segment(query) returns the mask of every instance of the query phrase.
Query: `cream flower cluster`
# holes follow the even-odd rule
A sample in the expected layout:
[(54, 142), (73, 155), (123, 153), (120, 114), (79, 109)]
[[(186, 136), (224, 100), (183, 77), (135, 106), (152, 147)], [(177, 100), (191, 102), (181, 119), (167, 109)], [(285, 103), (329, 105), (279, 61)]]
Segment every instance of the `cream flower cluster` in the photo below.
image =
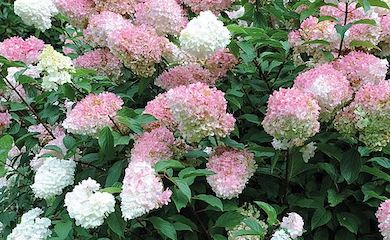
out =
[(44, 31), (51, 28), (52, 24), (51, 22), (51, 18), (56, 15), (58, 11), (55, 5), (52, 0), (16, 0), (14, 3), (14, 10), (15, 14), (21, 17), (24, 23), (28, 25), (32, 25), (42, 31)]
[(38, 169), (36, 173), (34, 178), (34, 182), (31, 187), (36, 197), (46, 199), (61, 194), (64, 188), (74, 183), (74, 176), (76, 165), (75, 161), (69, 160), (63, 160), (52, 157), (45, 159), (44, 163)]
[(186, 28), (182, 30), (179, 39), (181, 48), (185, 51), (199, 59), (206, 59), (211, 56), (217, 50), (225, 48), (230, 42), (231, 36), (229, 31), (217, 17), (210, 11), (200, 12), (199, 16), (193, 19), (187, 24)]
[(103, 224), (105, 218), (111, 213), (115, 211), (115, 199), (113, 195), (109, 193), (103, 192), (99, 192), (100, 186), (101, 185), (94, 180), (90, 178), (84, 180), (76, 186), (74, 188), (72, 192), (68, 192), (65, 196), (65, 205), (70, 217), (75, 219), (77, 225), (87, 229), (97, 227)]
[(21, 222), (12, 230), (11, 234), (8, 235), (7, 240), (42, 240), (46, 239), (50, 236), (52, 232), (49, 228), (51, 224), (51, 220), (47, 218), (40, 218), (39, 216), (44, 212), (39, 208), (35, 208), (23, 214), (21, 218)]
[(44, 73), (44, 77), (42, 79), (42, 88), (47, 91), (57, 90), (58, 86), (62, 85), (66, 83), (71, 83), (71, 74), (74, 70), (72, 59), (54, 50), (53, 46), (47, 45), (42, 52), (39, 57), (39, 61), (37, 65), (38, 69)]

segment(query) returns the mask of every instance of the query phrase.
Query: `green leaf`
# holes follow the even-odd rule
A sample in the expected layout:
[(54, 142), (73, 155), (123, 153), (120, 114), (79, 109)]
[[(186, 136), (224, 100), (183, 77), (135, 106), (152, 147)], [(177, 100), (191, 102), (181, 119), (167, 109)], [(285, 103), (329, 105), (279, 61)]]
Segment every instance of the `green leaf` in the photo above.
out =
[(104, 127), (100, 132), (98, 142), (102, 153), (106, 156), (113, 156), (114, 152), (114, 138), (110, 128), (108, 127)]
[(353, 149), (350, 149), (350, 150), (344, 153), (342, 159), (340, 163), (340, 168), (341, 174), (348, 184), (350, 184), (355, 181), (358, 177), (362, 167), (362, 163), (360, 154), (357, 150)]
[(191, 151), (190, 151), (186, 153), (185, 154), (184, 156), (188, 158), (198, 158), (202, 157), (207, 158), (208, 156), (209, 155), (205, 152), (201, 150), (193, 150)]
[(65, 221), (62, 221), (58, 223), (54, 226), (54, 230), (58, 237), (58, 238), (55, 239), (62, 240), (68, 239), (68, 237), (72, 229), (72, 222), (69, 220)]
[(108, 188), (101, 189), (100, 192), (105, 192), (113, 194), (117, 193), (121, 193), (122, 189), (121, 187), (106, 187)]
[(162, 160), (157, 162), (154, 167), (157, 173), (158, 172), (162, 172), (170, 168), (175, 169), (181, 169), (186, 167), (180, 162), (176, 160)]
[(341, 37), (344, 37), (345, 33), (352, 27), (352, 25), (350, 22), (349, 24), (343, 25), (335, 25), (336, 32), (340, 34)]
[(186, 207), (187, 204), (189, 200), (183, 192), (181, 191), (176, 187), (174, 187), (173, 192), (172, 199), (175, 205), (178, 212), (183, 208)]
[(218, 227), (229, 228), (237, 226), (245, 217), (239, 213), (235, 211), (228, 211), (230, 212), (226, 212), (219, 217), (216, 221), (215, 223), (215, 227)]
[(5, 163), (7, 159), (8, 155), (8, 153), (11, 149), (13, 145), (13, 140), (12, 136), (8, 135), (6, 135), (0, 138), (0, 176), (4, 176), (4, 175), (6, 172), (4, 166), (5, 168)]
[(260, 201), (255, 201), (255, 202), (259, 207), (265, 211), (268, 217), (267, 216), (267, 221), (269, 225), (273, 225), (277, 223), (278, 222), (277, 218), (277, 214), (275, 209), (270, 204)]
[(302, 44), (305, 45), (316, 44), (319, 45), (330, 45), (330, 43), (328, 41), (324, 40), (309, 40), (311, 41), (307, 41)]
[(105, 187), (109, 187), (113, 186), (114, 183), (118, 182), (122, 173), (123, 163), (122, 161), (117, 161), (112, 165), (108, 171), (106, 180), (105, 185)]
[(197, 199), (205, 202), (211, 205), (211, 206), (219, 208), (222, 212), (223, 210), (223, 205), (222, 201), (218, 198), (214, 196), (211, 195), (201, 194), (200, 195), (194, 196), (193, 199)]
[(342, 213), (337, 213), (337, 218), (340, 225), (345, 227), (346, 228), (351, 232), (357, 234), (358, 229), (359, 225), (359, 218), (352, 214), (347, 212), (340, 212)]
[(124, 237), (124, 233), (126, 224), (119, 214), (116, 212), (114, 212), (109, 215), (106, 220), (109, 227), (115, 234), (119, 236)]
[(331, 207), (335, 207), (336, 206), (342, 202), (345, 201), (343, 200), (347, 197), (346, 195), (341, 193), (337, 193), (334, 189), (329, 189), (327, 192), (328, 201)]
[(187, 182), (182, 179), (176, 179), (178, 178), (174, 179), (174, 182), (175, 184), (179, 189), (187, 198), (189, 201), (191, 198), (191, 190), (188, 185)]
[(362, 47), (366, 48), (370, 50), (371, 49), (375, 49), (380, 51), (382, 50), (378, 47), (367, 41), (362, 41), (354, 40), (348, 45), (351, 47)]
[(361, 171), (372, 175), (384, 180), (388, 182), (390, 182), (390, 175), (382, 171), (377, 168), (373, 167), (363, 166)]
[(258, 125), (260, 125), (261, 122), (258, 116), (253, 114), (244, 114), (240, 116), (240, 119), (244, 119), (248, 121), (249, 122), (254, 123)]
[(311, 220), (311, 229), (313, 230), (318, 227), (322, 226), (328, 223), (331, 219), (331, 213), (323, 208), (318, 208), (314, 213)]
[(371, 19), (362, 19), (355, 21), (351, 23), (352, 25), (361, 24), (366, 24), (376, 26), (377, 24), (375, 20)]
[(373, 157), (375, 158), (371, 158), (368, 162), (374, 162), (387, 169), (390, 169), (390, 159), (389, 159), (385, 157)]
[(158, 230), (160, 234), (169, 238), (169, 239), (176, 240), (177, 238), (177, 234), (174, 225), (167, 221), (159, 217), (151, 217), (147, 219), (152, 223), (152, 224), (156, 230)]

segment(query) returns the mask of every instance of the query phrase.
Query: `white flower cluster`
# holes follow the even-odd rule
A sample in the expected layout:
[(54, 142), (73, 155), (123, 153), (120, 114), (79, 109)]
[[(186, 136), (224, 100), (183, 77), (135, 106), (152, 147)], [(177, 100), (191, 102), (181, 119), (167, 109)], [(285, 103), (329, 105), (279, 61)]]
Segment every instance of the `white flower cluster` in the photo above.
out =
[(163, 190), (163, 183), (149, 163), (145, 162), (131, 162), (126, 170), (125, 177), (123, 183), (123, 190), (120, 195), (121, 199), (121, 206), (122, 214), (125, 220), (135, 218), (141, 216), (154, 209), (156, 209), (168, 203), (172, 192), (169, 190)]
[(283, 217), (280, 227), (272, 236), (271, 240), (287, 240), (296, 239), (302, 235), (304, 231), (304, 222), (302, 217), (298, 214), (294, 212), (291, 213), (287, 213), (289, 214), (285, 217)]
[(191, 20), (186, 27), (186, 28), (181, 31), (180, 39), (180, 45), (183, 50), (196, 57), (199, 59), (206, 59), (212, 55), (215, 51), (226, 47), (230, 42), (231, 36), (229, 31), (223, 24), (223, 22), (219, 21), (215, 15), (210, 11), (204, 11), (206, 12), (201, 12), (199, 16)]
[(314, 142), (312, 142), (306, 145), (302, 148), (301, 148), (300, 152), (302, 153), (303, 161), (307, 163), (311, 158), (315, 156), (315, 152), (317, 149), (316, 143)]
[(24, 23), (28, 25), (32, 25), (42, 31), (44, 31), (51, 28), (52, 24), (51, 23), (51, 18), (56, 15), (58, 11), (52, 0), (16, 0), (14, 3), (14, 11), (16, 15), (20, 16)]
[(74, 176), (76, 165), (75, 161), (69, 160), (63, 160), (53, 157), (49, 157), (51, 158), (46, 158), (42, 166), (38, 168), (34, 178), (34, 182), (31, 187), (36, 197), (46, 199), (61, 194), (64, 188), (74, 183)]
[(65, 205), (70, 217), (75, 219), (77, 225), (87, 229), (97, 227), (103, 224), (105, 217), (111, 213), (115, 211), (115, 199), (113, 195), (109, 193), (103, 192), (98, 192), (100, 188), (100, 184), (94, 180), (90, 178), (86, 179), (88, 180), (84, 180), (75, 187), (72, 192), (68, 192), (65, 196)]
[(39, 208), (35, 208), (22, 215), (20, 223), (12, 230), (11, 234), (8, 235), (7, 240), (43, 240), (47, 238), (51, 235), (51, 231), (48, 229), (51, 224), (51, 220), (47, 218), (41, 218), (38, 216), (44, 212)]
[(59, 85), (62, 85), (66, 83), (71, 83), (71, 74), (74, 70), (72, 59), (54, 50), (54, 48), (50, 45), (46, 45), (46, 46), (38, 58), (39, 60), (37, 67), (41, 71), (46, 75), (42, 78), (42, 88), (47, 91), (57, 90)]
[(291, 238), (289, 234), (284, 230), (282, 229), (278, 229), (280, 230), (275, 231), (270, 240), (291, 240)]

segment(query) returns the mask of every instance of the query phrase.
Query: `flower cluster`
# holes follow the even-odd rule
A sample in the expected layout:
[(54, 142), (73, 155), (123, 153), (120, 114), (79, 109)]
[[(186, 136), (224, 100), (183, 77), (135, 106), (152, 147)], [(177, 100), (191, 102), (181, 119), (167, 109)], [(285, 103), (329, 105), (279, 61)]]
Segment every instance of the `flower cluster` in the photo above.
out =
[(104, 11), (99, 14), (95, 14), (90, 17), (88, 25), (86, 29), (84, 29), (84, 37), (90, 44), (94, 46), (107, 47), (108, 45), (108, 37), (111, 33), (115, 32), (120, 29), (132, 25), (130, 21), (119, 14), (107, 11)]
[(152, 75), (155, 71), (155, 64), (160, 62), (166, 45), (166, 39), (157, 35), (153, 28), (142, 26), (134, 26), (130, 25), (115, 32), (111, 32), (108, 37), (108, 45), (110, 49), (117, 57), (123, 61), (124, 65), (132, 70), (137, 75), (147, 77)]
[(335, 126), (337, 130), (344, 134), (353, 137), (357, 132), (359, 135), (359, 140), (366, 144), (369, 147), (375, 150), (380, 150), (390, 142), (390, 93), (390, 81), (383, 81), (375, 85), (371, 83), (366, 84), (359, 89), (356, 94), (353, 102), (336, 115), (335, 122)]
[(294, 212), (290, 213), (288, 213), (288, 214), (285, 218), (284, 216), (280, 225), (280, 228), (276, 230), (273, 234), (271, 238), (271, 240), (287, 240), (296, 239), (301, 236), (304, 232), (304, 222), (302, 217), (298, 214)]
[(135, 18), (135, 24), (142, 25), (147, 25), (154, 28), (158, 34), (163, 36), (168, 34), (176, 36), (184, 28), (188, 21), (182, 8), (177, 2), (176, 0), (150, 0), (139, 3), (136, 7)]
[(75, 219), (77, 225), (87, 229), (91, 228), (95, 228), (103, 224), (105, 218), (111, 213), (115, 211), (115, 199), (113, 195), (109, 193), (105, 192), (99, 192), (100, 186), (101, 185), (94, 180), (90, 178), (81, 182), (76, 186), (74, 188), (72, 192), (68, 192), (65, 196), (65, 205), (70, 217)]
[(107, 126), (115, 127), (114, 122), (116, 118), (116, 113), (122, 108), (123, 102), (121, 98), (112, 93), (105, 92), (98, 94), (90, 94), (76, 104), (76, 105), (68, 114), (62, 125), (66, 129), (71, 133), (88, 135), (92, 136), (96, 136), (100, 130)]
[[(34, 137), (37, 137), (40, 143), (40, 144), (45, 145), (50, 141), (55, 139), (56, 138), (63, 136), (65, 133), (63, 128), (59, 126), (54, 126), (44, 125), (41, 123), (37, 125), (32, 125), (28, 127), (28, 132), (33, 133), (39, 133)], [(54, 136), (54, 139), (53, 136), (47, 131), (49, 130), (50, 130)]]
[(279, 91), (275, 91), (270, 97), (268, 103), (267, 113), (262, 123), (265, 131), (275, 138), (273, 144), (275, 149), (286, 149), (293, 146), (302, 146), (307, 139), (313, 136), (318, 132), (320, 127), (319, 118), (320, 108), (316, 100), (312, 98), (311, 94), (307, 93), (300, 89), (296, 88), (289, 89), (280, 89)]
[(39, 208), (35, 208), (30, 210), (22, 215), (20, 223), (12, 230), (11, 234), (8, 235), (7, 240), (22, 240), (26, 239), (43, 240), (47, 239), (53, 233), (49, 229), (51, 224), (51, 220), (47, 218), (43, 218), (39, 217), (43, 212), (43, 210)]
[(161, 94), (157, 95), (154, 99), (148, 102), (143, 113), (151, 115), (157, 119), (159, 121), (152, 123), (152, 126), (147, 126), (153, 128), (153, 126), (157, 127), (161, 125), (164, 126), (168, 127), (169, 129), (173, 129), (175, 128), (177, 124), (174, 119), (172, 113), (168, 104), (167, 96), (166, 92)]
[(35, 79), (39, 77), (40, 76), (40, 72), (37, 68), (33, 66), (30, 66), (26, 68), (15, 67), (11, 67), (7, 68), (6, 84), (8, 87), (9, 91), (5, 91), (4, 94), (9, 100), (10, 101), (16, 102), (20, 102), (24, 101), (22, 99), (26, 100), (27, 96), (26, 92), (22, 84), (19, 83), (16, 78), (17, 74), (21, 74), (18, 76), (22, 76), (22, 75), (30, 77)]
[(57, 90), (58, 86), (62, 85), (66, 83), (71, 83), (71, 74), (74, 70), (73, 64), (71, 59), (54, 50), (54, 48), (50, 45), (46, 45), (42, 52), (38, 57), (39, 63), (38, 61), (37, 67), (39, 71), (43, 72), (44, 76), (42, 79), (42, 85), (41, 83), (43, 89), (48, 91)]
[(38, 61), (38, 57), (44, 47), (44, 42), (41, 40), (33, 36), (32, 36), (24, 40), (24, 39), (20, 37), (13, 37), (6, 39), (0, 43), (0, 55), (3, 56), (12, 61), (21, 61), (27, 64), (32, 64)]
[(73, 61), (75, 68), (82, 68), (87, 69), (96, 70), (98, 74), (103, 75), (110, 77), (114, 79), (118, 79), (121, 74), (121, 64), (120, 60), (116, 57), (107, 49), (97, 49), (92, 51), (78, 57)]
[(226, 49), (220, 49), (215, 52), (207, 61), (205, 65), (208, 70), (217, 78), (221, 78), (226, 76), (227, 72), (231, 70), (238, 64), (238, 60), (237, 59), (234, 55), (230, 53), (228, 49), (224, 48)]
[(12, 119), (11, 115), (7, 112), (0, 112), (0, 133), (7, 128), (8, 128), (8, 127), (11, 123), (11, 117)]
[[(305, 53), (313, 57), (315, 61), (322, 61), (324, 58), (323, 51), (329, 51), (335, 55), (341, 50), (353, 50), (358, 47), (368, 50), (374, 50), (374, 48), (381, 40), (381, 36), (386, 30), (382, 28), (381, 19), (375, 11), (371, 11), (365, 12), (363, 7), (358, 7), (356, 3), (348, 3), (340, 2), (337, 6), (325, 5), (320, 8), (320, 17), (332, 17), (331, 20), (320, 21), (318, 17), (311, 16), (303, 21), (299, 29), (291, 32), (289, 35), (289, 43), (293, 46), (295, 55), (298, 59), (300, 53)], [(346, 21), (346, 33), (342, 36), (336, 30), (336, 26), (344, 26)], [(367, 44), (358, 44), (364, 42)], [(360, 22), (360, 20), (365, 20)]]
[(20, 16), (24, 23), (28, 25), (32, 25), (42, 31), (44, 31), (51, 28), (52, 24), (51, 22), (51, 18), (56, 15), (58, 11), (55, 5), (52, 0), (16, 0), (14, 3), (14, 11), (16, 15)]
[(227, 103), (224, 97), (224, 93), (216, 88), (211, 88), (205, 84), (201, 83), (196, 83), (186, 86), (180, 86), (170, 90), (166, 94), (167, 101), (173, 117), (178, 126), (180, 132), (184, 139), (191, 143), (198, 142), (208, 136), (226, 137), (234, 128), (235, 120), (231, 114), (226, 113), (227, 107)]
[(198, 16), (194, 18), (187, 24), (186, 28), (182, 30), (179, 38), (180, 42), (181, 49), (198, 58), (199, 59), (206, 59), (213, 55), (216, 51), (220, 49), (224, 49), (230, 42), (231, 35), (228, 29), (224, 26), (222, 21), (219, 21), (215, 15), (210, 11), (201, 12)]
[(108, 11), (116, 13), (123, 15), (129, 15), (133, 13), (134, 13), (136, 4), (140, 1), (138, 0), (93, 0), (93, 1), (96, 5), (96, 9), (100, 12), (104, 11)]
[(171, 147), (175, 144), (175, 139), (172, 132), (168, 130), (168, 129), (164, 127), (160, 127), (144, 133), (136, 139), (133, 147), (131, 151), (131, 162), (147, 162), (153, 165), (157, 162), (161, 160), (169, 160), (173, 155)]
[(150, 164), (146, 162), (130, 162), (130, 163), (125, 172), (125, 176), (123, 182), (123, 189), (120, 195), (121, 199), (121, 208), (124, 219), (129, 220), (139, 217), (154, 209), (160, 208), (160, 207), (169, 203), (172, 192), (168, 189), (164, 190), (163, 184), (160, 178)]
[(256, 170), (257, 166), (253, 156), (250, 152), (244, 151), (240, 151), (232, 149), (216, 149), (216, 151), (210, 158), (207, 164), (207, 168), (215, 173), (215, 174), (207, 177), (207, 181), (217, 196), (226, 199), (230, 199), (236, 197), (244, 190), (245, 186)]
[(321, 119), (326, 120), (330, 119), (335, 111), (345, 104), (352, 96), (352, 90), (350, 86), (349, 82), (343, 73), (334, 69), (331, 64), (324, 64), (302, 73), (298, 75), (294, 82), (294, 87), (298, 88), (312, 95), (316, 99), (318, 103), (321, 108)]
[(31, 187), (36, 197), (46, 199), (61, 194), (64, 188), (74, 183), (74, 176), (76, 165), (75, 161), (69, 160), (62, 160), (54, 157), (50, 157), (45, 159), (44, 163), (37, 170), (34, 178), (34, 182)]
[(190, 7), (193, 12), (198, 13), (202, 11), (206, 11), (209, 10), (218, 13), (218, 12), (228, 8), (234, 1), (232, 0), (181, 0), (184, 4)]
[(94, 9), (95, 5), (92, 0), (53, 0), (56, 6), (60, 12), (67, 16), (74, 25), (83, 27), (87, 22), (90, 15), (94, 14), (97, 11)]
[(213, 76), (210, 71), (204, 68), (198, 64), (194, 63), (185, 65), (177, 66), (166, 71), (161, 74), (155, 81), (155, 85), (167, 90), (180, 86), (184, 85), (188, 85), (199, 82), (204, 83), (208, 85), (214, 85), (217, 79)]
[(371, 54), (360, 52), (353, 51), (345, 56), (338, 60), (333, 62), (333, 66), (347, 76), (347, 78), (354, 90), (358, 89), (363, 85), (367, 83), (371, 83), (376, 84), (383, 80), (385, 80), (389, 64), (387, 60), (378, 58)]
[(379, 224), (379, 228), (381, 233), (384, 238), (384, 240), (389, 240), (390, 238), (390, 200), (385, 200), (387, 201), (382, 202), (376, 213), (376, 216), (378, 220)]

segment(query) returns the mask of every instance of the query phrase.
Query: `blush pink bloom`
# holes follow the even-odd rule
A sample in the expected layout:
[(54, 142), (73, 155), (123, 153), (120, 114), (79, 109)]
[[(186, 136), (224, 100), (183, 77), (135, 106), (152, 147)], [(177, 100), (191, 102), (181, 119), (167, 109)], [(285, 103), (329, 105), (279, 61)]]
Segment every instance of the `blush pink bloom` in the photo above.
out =
[(198, 13), (200, 12), (209, 10), (215, 12), (219, 12), (230, 7), (230, 5), (235, 1), (231, 0), (181, 0), (184, 4), (190, 7), (193, 12)]
[(141, 0), (92, 0), (94, 1), (96, 5), (96, 9), (100, 12), (104, 11), (108, 11), (120, 14), (121, 15), (126, 15), (126, 16), (130, 15), (134, 13), (135, 7), (138, 2), (141, 2)]
[(101, 129), (107, 126), (113, 127), (115, 126), (113, 122), (116, 118), (116, 113), (122, 108), (123, 102), (121, 98), (116, 95), (112, 93), (106, 92), (98, 94), (90, 94), (80, 101), (76, 105), (67, 115), (67, 117), (62, 124), (65, 129), (72, 133), (77, 134), (81, 134), (85, 135), (96, 136)]
[(193, 63), (195, 64), (189, 64), (175, 67), (168, 70), (162, 73), (155, 81), (155, 85), (167, 90), (180, 86), (185, 85), (189, 85), (195, 83), (200, 82), (204, 83), (208, 85), (214, 85), (217, 79), (210, 73), (210, 71), (204, 68), (201, 65)]
[(287, 217), (283, 217), (280, 227), (284, 229), (288, 232), (292, 239), (295, 239), (301, 236), (303, 236), (302, 235), (304, 231), (304, 222), (302, 217), (298, 214), (294, 212), (290, 213), (288, 213)]
[(309, 94), (298, 88), (293, 88), (289, 89), (280, 89), (279, 91), (275, 91), (270, 97), (268, 101), (268, 106), (266, 116), (262, 123), (265, 131), (275, 138), (273, 144), (276, 149), (286, 149), (295, 146), (302, 146), (306, 140), (315, 135), (319, 131), (320, 127), (319, 118), (320, 108), (316, 100)]
[(162, 55), (166, 48), (167, 39), (159, 36), (157, 34), (152, 28), (144, 26), (128, 26), (112, 33), (108, 35), (108, 44), (111, 51), (120, 59), (121, 59), (125, 66), (129, 68), (137, 75), (146, 77), (152, 76), (155, 71), (155, 64), (160, 62)]
[(346, 136), (354, 137), (357, 133), (360, 141), (373, 150), (379, 151), (390, 143), (390, 81), (382, 81), (376, 84), (368, 83), (362, 86), (356, 93), (353, 102), (337, 115), (335, 119), (335, 128)]
[(145, 108), (144, 113), (144, 114), (148, 114), (151, 115), (157, 119), (157, 122), (154, 122), (145, 127), (148, 128), (153, 128), (161, 126), (165, 126), (172, 130), (177, 125), (174, 119), (167, 101), (166, 93), (164, 93), (157, 95), (154, 99), (148, 102)]
[[(45, 145), (49, 142), (53, 140), (54, 140), (53, 137), (43, 125), (41, 123), (37, 125), (32, 125), (28, 127), (28, 132), (33, 133), (39, 133), (34, 137), (38, 138), (39, 141), (41, 145)], [(60, 126), (53, 126), (46, 124), (45, 126), (49, 129), (54, 136), (54, 138), (58, 138), (64, 135), (65, 133), (64, 129)]]
[(378, 226), (382, 235), (384, 238), (384, 240), (389, 240), (390, 238), (390, 200), (385, 200), (387, 201), (382, 202), (379, 207), (376, 213), (376, 216), (378, 220), (379, 224)]
[(39, 55), (42, 51), (44, 47), (44, 42), (32, 36), (24, 40), (19, 37), (13, 37), (6, 39), (0, 43), (0, 55), (12, 61), (19, 61), (23, 62), (28, 65), (30, 64), (37, 63)]
[(88, 21), (88, 18), (92, 15), (96, 13), (95, 6), (95, 4), (93, 0), (54, 0), (54, 2), (59, 11), (66, 15), (72, 23), (73, 25), (81, 27), (85, 27)]
[(338, 60), (333, 63), (335, 68), (345, 74), (350, 82), (354, 90), (358, 89), (363, 85), (367, 83), (376, 83), (380, 82), (386, 78), (387, 71), (389, 64), (387, 60), (378, 58), (374, 55), (362, 52), (352, 52)]
[(8, 128), (11, 123), (11, 119), (12, 119), (11, 115), (7, 112), (0, 112), (0, 133), (1, 133), (7, 128)]
[(98, 74), (103, 75), (110, 77), (114, 79), (118, 79), (121, 74), (121, 64), (120, 60), (116, 57), (107, 49), (97, 49), (80, 56), (74, 60), (74, 65), (76, 68), (80, 68), (96, 70)]
[(173, 155), (172, 149), (171, 149), (175, 142), (175, 139), (173, 133), (165, 127), (160, 127), (144, 133), (136, 139), (132, 150), (131, 151), (131, 162), (147, 162), (153, 165), (161, 160), (169, 160)]
[(205, 67), (212, 73), (215, 78), (222, 78), (226, 76), (227, 72), (231, 70), (239, 63), (237, 58), (232, 54), (229, 51), (229, 49), (218, 49), (207, 61)]
[(177, 2), (176, 0), (150, 0), (139, 3), (136, 7), (135, 18), (135, 24), (142, 25), (147, 25), (154, 28), (159, 35), (164, 36), (168, 34), (176, 36), (179, 35), (180, 31), (184, 28), (188, 21), (182, 8)]
[(102, 13), (92, 15), (89, 20), (87, 28), (84, 31), (85, 40), (94, 46), (107, 47), (109, 43), (107, 42), (109, 34), (117, 31), (122, 28), (126, 28), (128, 26), (132, 25), (130, 21), (119, 14), (107, 11), (100, 12)]
[(298, 75), (294, 82), (294, 87), (298, 88), (308, 93), (312, 94), (314, 98), (318, 101), (318, 103), (321, 108), (321, 119), (326, 121), (330, 119), (335, 111), (339, 109), (348, 101), (352, 98), (352, 89), (350, 86), (349, 82), (343, 73), (339, 71), (334, 69), (331, 64), (324, 64), (316, 67), (312, 69), (302, 73)]
[(227, 113), (227, 102), (224, 97), (224, 93), (216, 88), (211, 88), (207, 85), (203, 83), (196, 83), (186, 86), (180, 86), (170, 90), (167, 93), (167, 102), (174, 119), (178, 124), (178, 128), (184, 139), (191, 143), (198, 142), (204, 138), (209, 136), (226, 137), (234, 129), (235, 119), (231, 114)]
[(154, 209), (156, 209), (168, 204), (170, 201), (170, 197), (172, 194), (171, 190), (167, 189), (165, 190), (161, 179), (149, 163), (145, 162), (130, 162), (125, 172), (125, 176), (123, 182), (123, 189), (120, 195), (121, 199), (121, 207), (123, 218), (126, 220), (130, 220), (141, 216)]
[(252, 153), (245, 151), (240, 151), (232, 149), (224, 148), (219, 148), (210, 158), (207, 164), (207, 168), (215, 173), (215, 174), (207, 177), (207, 181), (217, 196), (226, 199), (230, 199), (236, 197), (241, 194), (250, 178), (251, 178), (256, 170), (257, 166)]

